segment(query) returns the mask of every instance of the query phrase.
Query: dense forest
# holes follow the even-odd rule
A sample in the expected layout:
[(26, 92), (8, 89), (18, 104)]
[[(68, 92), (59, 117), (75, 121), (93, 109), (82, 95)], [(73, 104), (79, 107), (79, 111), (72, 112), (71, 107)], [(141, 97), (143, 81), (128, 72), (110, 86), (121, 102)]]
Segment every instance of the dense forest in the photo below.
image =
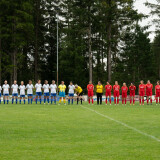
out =
[(71, 80), (85, 88), (90, 79), (96, 84), (99, 79), (103, 83), (109, 80), (112, 84), (116, 79), (121, 83), (125, 81), (127, 84), (134, 81), (137, 85), (141, 79), (146, 80), (150, 79), (154, 84), (160, 77), (160, 0), (157, 5), (146, 3), (147, 7), (151, 8), (151, 14), (156, 15), (156, 19), (153, 19), (152, 24), (156, 25), (156, 36), (151, 44), (147, 30), (149, 26), (142, 27), (139, 25), (141, 20), (147, 18), (147, 15), (139, 14), (134, 8), (134, 0), (15, 0), (1, 0), (0, 3), (0, 84), (6, 79), (11, 83), (15, 80), (21, 81), (23, 79), (26, 84), (30, 78), (34, 83), (37, 79), (48, 80), (57, 79), (57, 36), (59, 44), (59, 81), (64, 80), (68, 84)]

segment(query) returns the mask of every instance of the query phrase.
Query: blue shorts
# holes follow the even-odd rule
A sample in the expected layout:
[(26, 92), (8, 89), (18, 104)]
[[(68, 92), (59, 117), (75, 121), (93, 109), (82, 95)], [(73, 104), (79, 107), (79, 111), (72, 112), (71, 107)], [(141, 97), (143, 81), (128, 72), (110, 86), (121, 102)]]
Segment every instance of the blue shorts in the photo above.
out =
[(2, 94), (5, 96), (9, 96), (9, 94)]
[(14, 97), (18, 97), (18, 93), (13, 93), (12, 96)]
[(26, 95), (21, 95), (19, 96), (24, 98), (25, 96)]
[(56, 93), (51, 93), (51, 97), (56, 97)]
[(36, 96), (42, 96), (42, 92), (36, 92)]
[(74, 93), (69, 93), (69, 97), (74, 97)]
[(29, 94), (26, 96), (30, 97), (33, 97), (33, 94)]
[(65, 97), (65, 92), (59, 92), (59, 97)]
[(44, 96), (50, 96), (49, 92), (45, 93), (44, 92)]

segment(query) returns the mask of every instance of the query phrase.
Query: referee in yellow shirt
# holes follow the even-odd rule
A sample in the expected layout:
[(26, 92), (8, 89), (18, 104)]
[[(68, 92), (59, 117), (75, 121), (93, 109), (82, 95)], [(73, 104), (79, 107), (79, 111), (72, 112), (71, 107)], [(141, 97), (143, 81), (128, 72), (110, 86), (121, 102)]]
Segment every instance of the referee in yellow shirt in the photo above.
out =
[(103, 90), (103, 86), (99, 80), (97, 87), (96, 85), (97, 100), (97, 104), (99, 105), (99, 100), (101, 105), (102, 103), (102, 98)]

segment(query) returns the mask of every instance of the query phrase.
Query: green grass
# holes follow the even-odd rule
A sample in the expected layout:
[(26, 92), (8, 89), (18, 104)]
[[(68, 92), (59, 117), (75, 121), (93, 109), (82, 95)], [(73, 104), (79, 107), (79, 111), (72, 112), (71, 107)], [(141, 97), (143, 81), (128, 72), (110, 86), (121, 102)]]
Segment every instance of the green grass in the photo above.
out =
[[(68, 106), (60, 105), (61, 106), (55, 105), (10, 105), (0, 105), (0, 160), (160, 160), (160, 142), (139, 133), (122, 125), (108, 119), (78, 105), (72, 105)], [(122, 122), (141, 131), (154, 136), (160, 140), (160, 105), (138, 106), (139, 105), (131, 106), (121, 106), (123, 105), (115, 106), (108, 106), (104, 105), (100, 106), (95, 105), (91, 106), (85, 104), (84, 106)]]

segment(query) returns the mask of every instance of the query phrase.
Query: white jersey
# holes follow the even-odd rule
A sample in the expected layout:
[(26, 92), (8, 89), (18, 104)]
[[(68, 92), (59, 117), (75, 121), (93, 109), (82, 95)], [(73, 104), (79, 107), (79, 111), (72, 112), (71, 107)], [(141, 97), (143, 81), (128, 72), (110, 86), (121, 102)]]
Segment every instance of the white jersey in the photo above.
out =
[(52, 84), (50, 85), (51, 93), (56, 93), (57, 85), (56, 84)]
[(43, 85), (44, 93), (49, 93), (49, 84), (45, 84)]
[(33, 84), (27, 84), (26, 89), (27, 87), (27, 94), (33, 94), (33, 87), (34, 89)]
[(12, 92), (12, 94), (17, 94), (18, 92), (18, 85), (17, 84), (13, 84), (11, 88), (13, 89)]
[(74, 94), (75, 86), (73, 85), (69, 85), (68, 88), (69, 88), (69, 92), (70, 94)]
[(25, 85), (20, 85), (19, 87), (20, 91), (20, 95), (25, 95), (25, 89), (26, 89)]
[(1, 94), (2, 87), (0, 85), (0, 92)]
[(10, 86), (7, 84), (3, 84), (2, 89), (3, 87), (3, 94), (9, 94), (9, 90)]
[(42, 92), (41, 87), (42, 89), (42, 85), (37, 83), (35, 86), (36, 90), (36, 92)]

